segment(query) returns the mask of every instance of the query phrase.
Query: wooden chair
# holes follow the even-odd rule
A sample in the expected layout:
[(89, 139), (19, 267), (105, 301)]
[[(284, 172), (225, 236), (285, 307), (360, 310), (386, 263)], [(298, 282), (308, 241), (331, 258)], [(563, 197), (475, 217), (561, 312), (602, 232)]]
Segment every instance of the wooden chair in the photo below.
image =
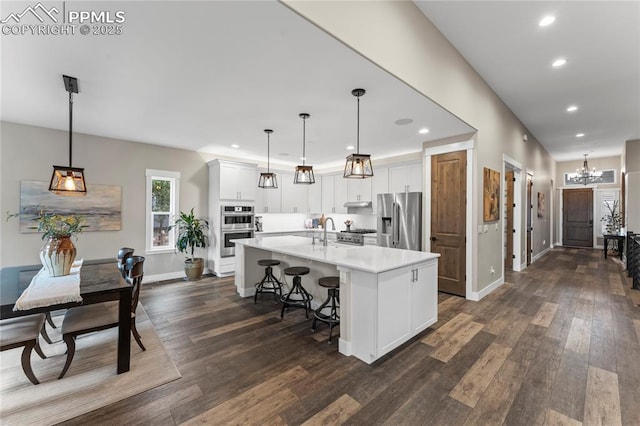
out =
[[(66, 312), (62, 326), (62, 335), (67, 347), (67, 358), (63, 369), (58, 378), (64, 377), (73, 359), (75, 352), (75, 338), (80, 335), (117, 327), (119, 322), (118, 307), (119, 302), (114, 301), (71, 308)], [(141, 256), (130, 256), (125, 261), (126, 280), (133, 286), (132, 293), (131, 316), (131, 331), (138, 345), (142, 351), (147, 350), (142, 343), (140, 335), (137, 330), (135, 321), (141, 283), (143, 276), (143, 267), (145, 258)]]
[(45, 319), (45, 314), (36, 314), (32, 315), (6, 319), (0, 321), (0, 351), (8, 350), (20, 347), (24, 347), (21, 358), (22, 369), (29, 380), (36, 385), (40, 383), (35, 376), (31, 367), (30, 359), (33, 348), (42, 359), (46, 358), (39, 344), (38, 337), (44, 325)]

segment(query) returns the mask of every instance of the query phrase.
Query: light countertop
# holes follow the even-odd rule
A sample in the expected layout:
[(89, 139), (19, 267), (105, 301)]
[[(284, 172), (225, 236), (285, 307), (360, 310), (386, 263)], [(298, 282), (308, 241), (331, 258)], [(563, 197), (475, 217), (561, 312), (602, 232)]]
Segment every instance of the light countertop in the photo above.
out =
[[(272, 229), (254, 232), (258, 235), (262, 235), (282, 233), (289, 233), (310, 232), (308, 231), (315, 232), (324, 232), (323, 228), (301, 228), (297, 229)], [(340, 232), (339, 230), (331, 231), (333, 230), (327, 230), (327, 233), (336, 233)]]
[(330, 243), (326, 247), (321, 244), (312, 245), (312, 238), (293, 236), (281, 236), (262, 239), (255, 238), (232, 240), (236, 244), (274, 252), (341, 266), (372, 273), (379, 273), (432, 260), (440, 256), (436, 253), (423, 252), (375, 246), (354, 246), (336, 243)]

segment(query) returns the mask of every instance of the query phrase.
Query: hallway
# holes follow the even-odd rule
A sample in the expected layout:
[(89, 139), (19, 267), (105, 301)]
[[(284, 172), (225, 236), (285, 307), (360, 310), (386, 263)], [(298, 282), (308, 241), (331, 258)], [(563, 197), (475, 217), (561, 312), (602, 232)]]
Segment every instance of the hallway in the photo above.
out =
[(232, 278), (206, 278), (196, 283), (176, 282), (143, 286), (141, 301), (183, 378), (75, 419), (67, 424), (120, 423), (177, 424), (190, 420), (215, 424), (337, 424), (442, 425), (640, 424), (640, 309), (632, 303), (630, 286), (618, 261), (610, 257), (605, 262), (601, 250), (556, 248), (521, 273), (508, 273), (504, 285), (478, 303), (440, 294), (438, 323), (373, 366), (336, 353), (335, 344), (328, 346), (324, 327), (316, 334), (310, 333), (310, 322), (300, 310), (288, 313), (282, 321), (273, 299), (265, 298), (257, 304), (236, 295)]

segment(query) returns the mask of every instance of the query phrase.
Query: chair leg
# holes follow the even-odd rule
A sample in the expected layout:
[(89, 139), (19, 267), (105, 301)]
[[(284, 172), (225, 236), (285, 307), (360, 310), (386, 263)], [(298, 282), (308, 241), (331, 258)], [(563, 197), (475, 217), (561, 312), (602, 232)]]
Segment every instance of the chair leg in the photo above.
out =
[(46, 324), (43, 323), (43, 325), (40, 331), (40, 333), (43, 338), (48, 344), (52, 344), (53, 343), (49, 336), (46, 330)]
[(53, 329), (57, 328), (57, 327), (53, 321), (50, 312), (46, 312), (45, 314), (46, 320)]
[(31, 341), (26, 344), (22, 353), (21, 360), (22, 368), (24, 372), (27, 377), (34, 385), (38, 385), (40, 383), (35, 376), (31, 367), (30, 356), (31, 358), (31, 353), (33, 349), (36, 345), (36, 341)]
[(36, 352), (40, 357), (41, 359), (45, 359), (47, 358), (46, 356), (43, 352), (40, 345), (38, 340), (37, 339), (34, 348)]
[(59, 379), (63, 378), (69, 368), (74, 356), (75, 352), (75, 340), (74, 336), (66, 334), (68, 335), (63, 335), (63, 340), (65, 341), (67, 348), (67, 356), (65, 364), (63, 369), (58, 378)]
[(138, 345), (141, 349), (142, 351), (146, 351), (146, 349), (141, 340), (141, 337), (137, 330), (135, 322), (135, 319), (132, 319), (131, 327), (132, 333)]

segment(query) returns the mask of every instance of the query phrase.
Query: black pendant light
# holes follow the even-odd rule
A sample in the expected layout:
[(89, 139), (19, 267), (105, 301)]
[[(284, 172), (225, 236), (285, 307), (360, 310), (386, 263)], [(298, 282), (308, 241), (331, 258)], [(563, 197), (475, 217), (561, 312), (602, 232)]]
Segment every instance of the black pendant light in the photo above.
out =
[(78, 93), (78, 87), (77, 78), (63, 75), (63, 79), (66, 91), (69, 93), (69, 167), (53, 165), (53, 172), (48, 190), (57, 195), (74, 196), (82, 196), (86, 195), (86, 187), (83, 168), (72, 167), (72, 135), (73, 113), (73, 93)]
[(306, 119), (310, 117), (310, 115), (306, 113), (300, 113), (299, 117), (303, 119), (303, 164), (296, 167), (294, 180), (294, 184), (315, 184), (315, 179), (313, 170), (313, 166), (305, 165), (306, 155)]
[(366, 93), (365, 89), (359, 88), (352, 90), (351, 94), (357, 98), (357, 144), (356, 153), (352, 154), (347, 157), (343, 177), (346, 178), (368, 178), (373, 176), (373, 172), (371, 160), (369, 154), (359, 154), (359, 139), (360, 127), (359, 123), (360, 111), (359, 105), (360, 97)]
[(270, 173), (270, 135), (274, 131), (270, 129), (266, 129), (263, 131), (267, 134), (268, 148), (268, 167), (266, 173), (261, 173), (259, 180), (258, 187), (265, 189), (278, 189), (276, 173)]

